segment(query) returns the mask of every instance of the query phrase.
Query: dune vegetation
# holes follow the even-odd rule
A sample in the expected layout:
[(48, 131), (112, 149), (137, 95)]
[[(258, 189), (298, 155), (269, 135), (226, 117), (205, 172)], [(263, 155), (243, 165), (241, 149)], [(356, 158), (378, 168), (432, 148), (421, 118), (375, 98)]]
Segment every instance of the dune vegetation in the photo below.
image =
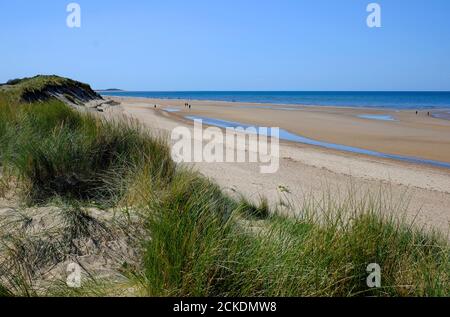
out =
[[(381, 197), (368, 195), (363, 201), (350, 197), (339, 203), (327, 198), (319, 202), (312, 201), (295, 213), (299, 216), (286, 217), (271, 209), (264, 199), (257, 205), (245, 199), (236, 199), (227, 195), (212, 181), (191, 170), (173, 163), (165, 136), (154, 134), (131, 120), (108, 120), (98, 114), (74, 110), (56, 97), (62, 94), (80, 104), (99, 97), (87, 85), (54, 76), (41, 76), (30, 79), (16, 80), (0, 88), (0, 296), (433, 296), (450, 296), (448, 238), (439, 233), (415, 227), (401, 218), (388, 217), (382, 210), (388, 208)], [(81, 264), (87, 257), (97, 264), (84, 266), (81, 288), (71, 288), (66, 283), (67, 263), (74, 261)], [(366, 282), (368, 275), (367, 268), (372, 262), (381, 266), (382, 287), (370, 289)], [(108, 263), (106, 273), (102, 263)]]

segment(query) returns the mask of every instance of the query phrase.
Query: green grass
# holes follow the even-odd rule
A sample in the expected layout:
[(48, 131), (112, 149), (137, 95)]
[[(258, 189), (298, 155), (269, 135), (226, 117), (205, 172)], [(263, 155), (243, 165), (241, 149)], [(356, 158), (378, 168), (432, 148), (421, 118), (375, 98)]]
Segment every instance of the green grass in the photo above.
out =
[(145, 166), (150, 169), (152, 176), (170, 179), (174, 166), (170, 159), (169, 152), (160, 138), (151, 137), (133, 122), (107, 122), (90, 115), (81, 115), (55, 99), (47, 102), (20, 106), (12, 115), (6, 116), (8, 105), (0, 104), (0, 110), (3, 114), (0, 121), (1, 136), (2, 142), (0, 146), (2, 165), (16, 171), (18, 177), (29, 186), (29, 198), (35, 202), (44, 202), (55, 195), (72, 199), (107, 201), (120, 197), (126, 189), (123, 184), (136, 170)]
[[(347, 203), (337, 206), (316, 206), (316, 210), (303, 210), (303, 215), (313, 215), (319, 208), (330, 216), (320, 221), (311, 216), (289, 218), (273, 215), (260, 220), (254, 217), (254, 206), (245, 211), (241, 204), (230, 201), (226, 196), (218, 194), (217, 189), (207, 181), (197, 181), (194, 188), (189, 176), (183, 175), (174, 180), (163, 199), (150, 198), (148, 207), (149, 225), (152, 240), (147, 243), (144, 282), (148, 295), (159, 296), (448, 296), (449, 252), (448, 246), (438, 234), (424, 233), (396, 220), (381, 216), (381, 205), (374, 202), (371, 206), (365, 206), (365, 201), (356, 207)], [(366, 282), (367, 274), (366, 269), (370, 263), (378, 263), (382, 269), (382, 288), (374, 290), (368, 288)]]
[(271, 211), (270, 209), (268, 200), (265, 198), (260, 198), (260, 201), (258, 205), (256, 205), (244, 197), (242, 197), (239, 203), (239, 209), (248, 216), (252, 217), (253, 218), (262, 220), (263, 219), (267, 219), (270, 215)]
[(11, 80), (4, 85), (0, 86), (0, 90), (15, 102), (25, 102), (46, 101), (50, 99), (57, 93), (70, 97), (77, 103), (80, 99), (88, 99), (101, 98), (90, 87), (89, 85), (65, 78), (53, 75), (39, 75), (35, 77)]
[[(95, 116), (75, 111), (54, 98), (41, 102), (24, 103), (20, 94), (61, 83), (61, 78), (41, 78), (19, 81), (13, 86), (0, 88), (0, 164), (5, 171), (0, 193), (7, 191), (9, 179), (14, 178), (29, 205), (53, 203), (57, 201), (70, 206), (65, 213), (64, 249), (56, 248), (54, 243), (24, 236), (15, 241), (11, 258), (20, 272), (3, 267), (0, 279), (0, 296), (37, 296), (29, 277), (36, 275), (35, 269), (46, 263), (57, 263), (71, 252), (71, 242), (81, 237), (91, 237), (94, 241), (112, 233), (83, 211), (83, 206), (99, 206), (105, 210), (115, 207), (139, 217), (145, 224), (144, 232), (129, 228), (139, 238), (141, 264), (125, 268), (122, 273), (128, 277), (135, 295), (158, 296), (450, 296), (448, 239), (439, 234), (417, 228), (400, 218), (386, 217), (384, 211), (390, 208), (381, 196), (368, 196), (359, 201), (351, 198), (339, 203), (328, 197), (321, 203), (308, 203), (296, 213), (297, 217), (284, 217), (271, 210), (266, 199), (255, 205), (244, 198), (235, 200), (225, 195), (217, 185), (192, 171), (176, 167), (170, 158), (170, 150), (163, 137), (152, 135), (134, 121), (107, 121)], [(129, 293), (127, 286), (107, 281), (93, 280), (78, 290), (68, 289), (59, 280), (42, 294), (70, 296), (103, 296)], [(369, 289), (366, 284), (367, 266), (375, 262), (382, 267), (382, 289)], [(396, 214), (403, 214), (401, 208), (394, 202)], [(0, 245), (4, 243), (0, 228)]]

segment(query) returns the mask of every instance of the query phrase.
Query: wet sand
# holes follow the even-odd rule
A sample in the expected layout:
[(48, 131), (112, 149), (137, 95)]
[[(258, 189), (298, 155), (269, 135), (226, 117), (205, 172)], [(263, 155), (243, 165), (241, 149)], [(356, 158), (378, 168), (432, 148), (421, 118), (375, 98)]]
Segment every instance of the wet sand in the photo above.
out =
[[(436, 228), (443, 232), (448, 232), (450, 221), (450, 169), (436, 167), (337, 151), (308, 145), (284, 142), (281, 147), (279, 172), (268, 175), (260, 174), (259, 164), (243, 163), (197, 163), (191, 164), (207, 177), (211, 177), (224, 189), (232, 194), (241, 193), (256, 201), (261, 196), (266, 196), (273, 205), (287, 199), (298, 208), (312, 197), (319, 202), (327, 194), (347, 200), (349, 192), (360, 198), (370, 193), (380, 194), (393, 205), (389, 212), (405, 215), (410, 220), (421, 226)], [(196, 115), (264, 126), (277, 126), (300, 135), (324, 141), (394, 154), (405, 155), (446, 162), (450, 162), (450, 121), (431, 117), (423, 112), (416, 116), (415, 111), (393, 111), (368, 109), (279, 106), (290, 110), (273, 110), (266, 105), (199, 101), (189, 101), (192, 109), (185, 109), (183, 100), (164, 100), (129, 98), (112, 98), (122, 103), (120, 112), (137, 119), (151, 128), (168, 132), (180, 125), (192, 128), (192, 122), (183, 118), (188, 115)], [(358, 118), (358, 115), (391, 115), (397, 121), (388, 121)], [(404, 202), (404, 208), (397, 207), (400, 202)]]
[[(442, 119), (430, 117), (423, 111), (417, 116), (414, 111), (395, 111), (352, 108), (310, 107), (252, 104), (217, 102), (191, 101), (192, 109), (184, 109), (184, 100), (161, 100), (149, 99), (149, 103), (155, 103), (162, 106), (178, 107), (182, 111), (174, 114), (179, 117), (194, 115), (240, 122), (268, 127), (279, 127), (296, 134), (313, 139), (322, 141), (392, 154), (416, 157), (450, 163), (450, 121)], [(375, 115), (389, 115), (397, 121), (387, 121), (364, 119), (357, 116), (366, 114)], [(295, 110), (274, 110), (266, 107), (276, 107)]]

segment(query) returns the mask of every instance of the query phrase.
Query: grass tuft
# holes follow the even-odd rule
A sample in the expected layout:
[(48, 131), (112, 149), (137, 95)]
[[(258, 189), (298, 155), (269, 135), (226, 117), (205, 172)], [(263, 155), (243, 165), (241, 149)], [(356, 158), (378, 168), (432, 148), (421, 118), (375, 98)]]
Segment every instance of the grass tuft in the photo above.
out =
[(144, 165), (148, 168), (151, 176), (170, 179), (174, 166), (170, 158), (168, 147), (161, 139), (150, 137), (134, 122), (108, 122), (90, 115), (84, 115), (75, 111), (58, 101), (21, 106), (13, 116), (0, 119), (2, 129), (2, 165), (12, 167), (23, 181), (29, 184), (29, 193), (31, 201), (41, 203), (54, 196), (59, 196), (74, 199), (108, 202), (120, 198), (124, 190), (121, 186), (126, 179)]

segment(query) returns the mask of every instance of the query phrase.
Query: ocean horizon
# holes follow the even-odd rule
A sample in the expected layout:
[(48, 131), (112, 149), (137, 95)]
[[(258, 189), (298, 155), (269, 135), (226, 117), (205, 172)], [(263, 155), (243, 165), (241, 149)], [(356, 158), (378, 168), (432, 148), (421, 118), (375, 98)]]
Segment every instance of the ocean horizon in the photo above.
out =
[(179, 91), (169, 92), (147, 91), (101, 91), (102, 95), (106, 96), (129, 97), (152, 98), (159, 99), (175, 99), (202, 100), (249, 103), (275, 104), (284, 105), (326, 106), (343, 107), (377, 108), (403, 110), (411, 110), (415, 109), (419, 110), (450, 109), (450, 92), (446, 91), (438, 92), (439, 91), (421, 92), (417, 91), (411, 92), (361, 92), (363, 91), (347, 92), (342, 91), (338, 92), (325, 91), (323, 92), (316, 91), (312, 92), (302, 91), (198, 91)]

